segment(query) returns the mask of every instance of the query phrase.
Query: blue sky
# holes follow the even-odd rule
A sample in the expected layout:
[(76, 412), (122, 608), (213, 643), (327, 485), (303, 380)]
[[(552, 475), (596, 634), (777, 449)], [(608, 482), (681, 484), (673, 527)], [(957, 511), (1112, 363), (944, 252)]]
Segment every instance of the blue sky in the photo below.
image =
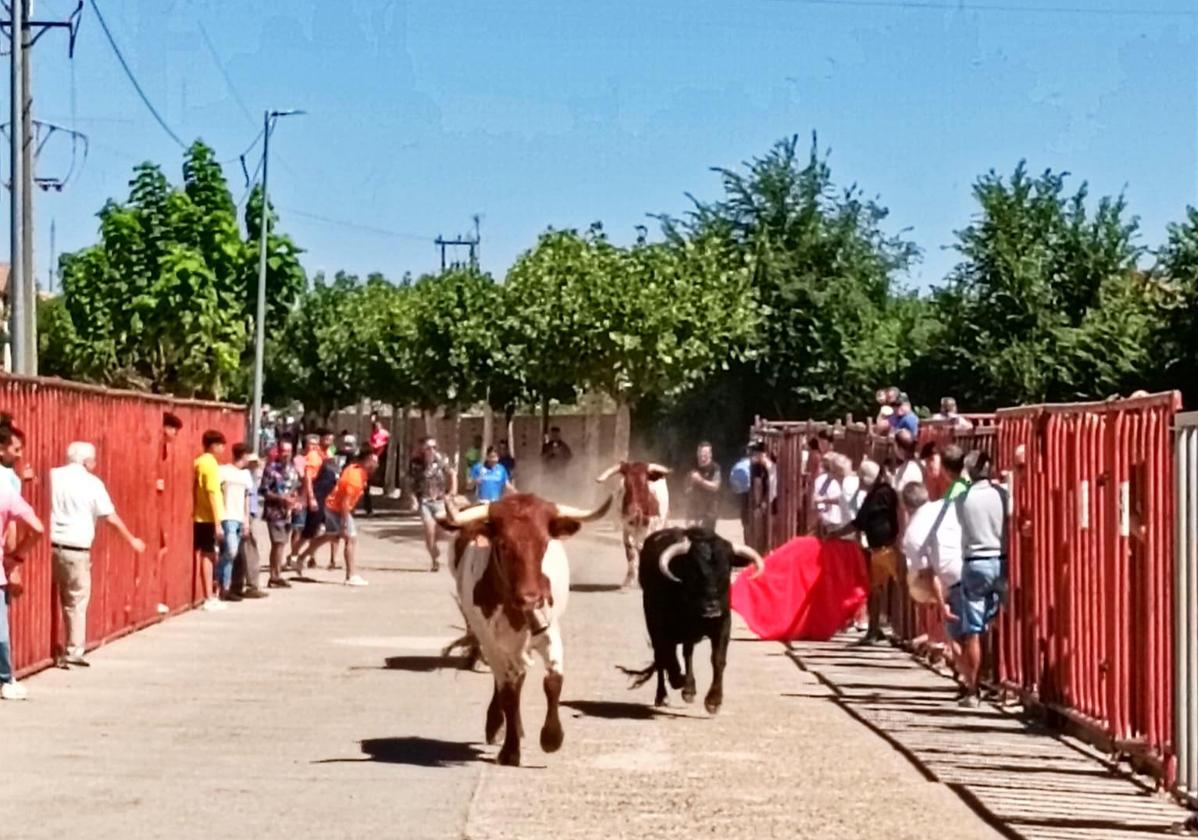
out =
[[(618, 241), (631, 241), (649, 212), (684, 212), (687, 192), (711, 198), (718, 190), (710, 165), (732, 165), (763, 152), (781, 136), (818, 132), (839, 183), (855, 182), (891, 208), (890, 229), (906, 229), (925, 254), (908, 281), (921, 288), (939, 281), (953, 264), (952, 235), (972, 215), (971, 183), (991, 166), (1008, 172), (1024, 157), (1034, 171), (1053, 166), (1090, 181), (1093, 193), (1126, 192), (1152, 246), (1198, 193), (1198, 7), (1190, 0), (969, 0), (936, 9), (945, 0), (639, 0), (502, 0), (99, 0), (106, 20), (148, 95), (178, 135), (207, 140), (222, 159), (236, 157), (256, 135), (263, 108), (305, 108), (309, 115), (282, 121), (274, 138), (270, 191), (310, 270), (417, 273), (437, 267), (432, 237), (469, 231), (472, 213), (482, 213), (483, 267), (500, 275), (546, 226), (584, 226), (601, 219)], [(37, 268), (44, 278), (53, 218), (60, 252), (95, 241), (95, 213), (108, 197), (124, 197), (132, 165), (146, 159), (160, 162), (178, 179), (181, 151), (153, 121), (127, 81), (88, 6), (71, 70), (62, 36), (50, 33), (35, 47), (36, 116), (64, 123), (74, 120), (91, 137), (91, 155), (64, 192), (37, 196)], [(53, 175), (66, 170), (69, 143), (49, 143), (38, 174)], [(39, 16), (69, 11), (75, 0), (37, 0)], [(243, 179), (235, 162), (226, 169), (237, 198)], [(313, 214), (361, 226), (334, 225), (297, 214)]]

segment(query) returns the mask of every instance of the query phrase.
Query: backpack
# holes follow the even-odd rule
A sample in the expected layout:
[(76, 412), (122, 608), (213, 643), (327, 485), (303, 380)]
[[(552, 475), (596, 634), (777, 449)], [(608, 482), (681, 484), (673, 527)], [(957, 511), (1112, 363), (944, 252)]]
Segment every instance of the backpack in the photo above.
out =
[(746, 494), (750, 491), (751, 485), (751, 476), (750, 459), (746, 457), (736, 462), (731, 469), (729, 476), (729, 484), (733, 492), (740, 495)]

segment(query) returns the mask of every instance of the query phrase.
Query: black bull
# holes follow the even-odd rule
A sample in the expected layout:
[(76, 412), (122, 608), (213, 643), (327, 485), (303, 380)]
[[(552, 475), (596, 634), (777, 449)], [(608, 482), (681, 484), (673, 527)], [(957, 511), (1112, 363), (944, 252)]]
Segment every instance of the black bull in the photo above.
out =
[[(705, 699), (705, 707), (710, 714), (716, 714), (723, 702), (723, 675), (726, 663), (731, 624), (729, 593), (732, 568), (751, 564), (763, 569), (761, 557), (745, 546), (736, 546), (708, 530), (672, 528), (655, 532), (647, 538), (640, 556), (639, 575), (642, 588), (645, 619), (654, 654), (654, 664), (640, 671), (621, 669), (634, 678), (633, 688), (643, 685), (656, 673), (657, 679), (656, 705), (665, 705), (667, 677), (672, 688), (681, 689), (684, 702), (692, 703), (696, 695), (693, 658), (695, 644), (705, 638), (710, 639), (713, 680)], [(682, 645), (686, 673), (679, 666), (676, 650)]]

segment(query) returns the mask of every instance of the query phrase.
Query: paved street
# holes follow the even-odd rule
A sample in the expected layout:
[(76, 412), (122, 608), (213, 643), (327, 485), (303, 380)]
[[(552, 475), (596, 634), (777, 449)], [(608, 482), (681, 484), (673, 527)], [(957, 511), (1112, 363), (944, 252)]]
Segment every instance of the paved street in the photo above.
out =
[[(5, 837), (254, 838), (662, 838), (990, 838), (1002, 836), (977, 810), (1008, 820), (1007, 836), (1108, 838), (1125, 812), (1074, 827), (1028, 822), (1001, 793), (1018, 774), (1001, 762), (962, 765), (949, 761), (959, 744), (988, 757), (995, 738), (1018, 746), (1029, 762), (1046, 768), (1067, 752), (1065, 779), (1095, 778), (1087, 795), (1133, 809), (1137, 837), (1166, 826), (1181, 813), (1045, 735), (1025, 735), (1013, 721), (998, 735), (967, 725), (947, 741), (943, 725), (969, 723), (945, 697), (943, 680), (893, 652), (847, 653), (839, 642), (789, 651), (734, 632), (724, 709), (712, 720), (696, 705), (652, 710), (652, 684), (630, 693), (617, 665), (642, 666), (649, 655), (637, 594), (616, 592), (623, 562), (614, 534), (595, 529), (569, 543), (575, 585), (566, 619), (565, 746), (547, 757), (535, 745), (544, 702), (535, 673), (525, 692), (525, 768), (499, 768), (491, 762), (497, 749), (480, 744), (490, 675), (443, 668), (437, 650), (460, 631), (448, 574), (430, 575), (412, 521), (367, 521), (362, 566), (371, 586), (358, 590), (333, 584), (336, 574), (219, 613), (190, 613), (93, 652), (91, 670), (49, 671), (28, 680), (31, 702), (0, 704), (0, 766), (4, 775)], [(970, 798), (973, 783), (992, 786), (990, 797)], [(960, 771), (942, 779), (946, 763)]]

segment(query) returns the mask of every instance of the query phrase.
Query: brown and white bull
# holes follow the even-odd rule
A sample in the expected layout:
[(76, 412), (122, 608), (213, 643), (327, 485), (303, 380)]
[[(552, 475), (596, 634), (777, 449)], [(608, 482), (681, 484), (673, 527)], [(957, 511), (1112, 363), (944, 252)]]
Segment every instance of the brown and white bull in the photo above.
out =
[(504, 765), (519, 765), (521, 736), (520, 695), (534, 652), (545, 664), (544, 688), (548, 709), (539, 740), (544, 752), (558, 751), (564, 739), (558, 708), (564, 677), (563, 645), (560, 624), (569, 596), (569, 564), (561, 541), (577, 532), (583, 523), (601, 518), (610, 507), (611, 499), (592, 512), (554, 504), (531, 494), (511, 494), (498, 501), (457, 512), (449, 508), (442, 525), (458, 532), (451, 567), (463, 616), (494, 679), (493, 695), (486, 714), (485, 735), (488, 745), (496, 742), (501, 725), (507, 729), (497, 763)]
[(669, 506), (668, 486), (665, 480), (671, 471), (667, 468), (654, 463), (635, 461), (623, 461), (610, 467), (596, 478), (597, 483), (605, 482), (617, 474), (621, 475), (621, 518), (623, 542), (627, 563), (627, 571), (623, 586), (629, 587), (636, 582), (637, 565), (640, 552), (648, 535), (664, 528), (668, 520)]

